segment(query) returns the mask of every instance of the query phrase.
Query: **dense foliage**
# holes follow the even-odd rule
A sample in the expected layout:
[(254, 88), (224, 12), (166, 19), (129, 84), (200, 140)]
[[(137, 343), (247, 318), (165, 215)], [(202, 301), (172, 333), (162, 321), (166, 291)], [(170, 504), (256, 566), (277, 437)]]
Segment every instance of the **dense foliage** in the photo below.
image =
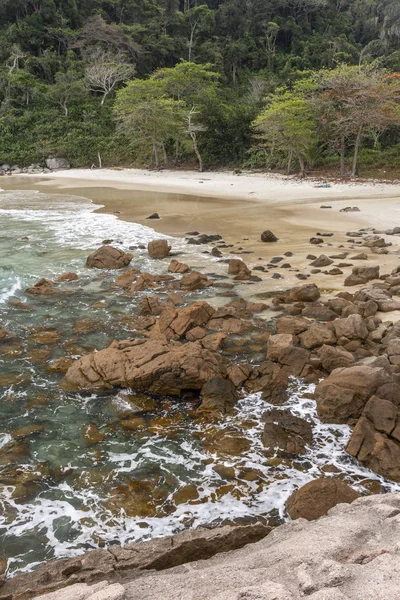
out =
[[(0, 0), (0, 162), (23, 164), (41, 162), (50, 154), (68, 157), (74, 166), (133, 164), (153, 164), (190, 162), (209, 165), (229, 163), (254, 167), (286, 168), (288, 164), (302, 167), (333, 163), (350, 159), (355, 145), (362, 164), (400, 166), (397, 149), (400, 145), (394, 86), (387, 86), (388, 74), (400, 71), (400, 2), (396, 0)], [(389, 91), (390, 118), (380, 115), (381, 127), (361, 127), (360, 139), (349, 134), (340, 136), (334, 120), (322, 127), (323, 118), (332, 114), (314, 95), (330, 86), (328, 72), (340, 69), (352, 64)], [(286, 134), (279, 137), (277, 114), (283, 116)], [(271, 139), (277, 141), (271, 153)], [(339, 145), (333, 140), (339, 134)]]

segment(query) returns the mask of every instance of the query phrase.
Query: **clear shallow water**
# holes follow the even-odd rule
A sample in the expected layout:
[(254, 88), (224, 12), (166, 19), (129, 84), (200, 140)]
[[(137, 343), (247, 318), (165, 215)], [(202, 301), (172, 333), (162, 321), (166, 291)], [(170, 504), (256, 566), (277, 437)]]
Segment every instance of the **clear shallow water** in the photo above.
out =
[[(29, 570), (47, 558), (74, 556), (91, 548), (170, 534), (184, 527), (242, 519), (262, 515), (278, 520), (284, 517), (284, 502), (294, 488), (320, 475), (327, 467), (343, 474), (358, 490), (366, 492), (379, 482), (387, 490), (400, 489), (357, 465), (342, 451), (350, 432), (346, 426), (324, 426), (318, 421), (314, 402), (306, 397), (313, 388), (292, 380), (289, 406), (294, 413), (313, 422), (315, 442), (304, 457), (292, 461), (266, 458), (261, 441), (263, 414), (270, 406), (257, 393), (242, 398), (234, 415), (219, 423), (201, 423), (193, 417), (191, 402), (147, 399), (127, 391), (84, 397), (60, 392), (59, 384), (62, 374), (49, 371), (52, 361), (63, 356), (76, 357), (109, 344), (113, 339), (130, 337), (130, 331), (120, 318), (135, 312), (137, 299), (111, 288), (115, 273), (106, 275), (84, 268), (85, 256), (105, 239), (120, 241), (123, 248), (143, 244), (156, 237), (152, 229), (118, 220), (115, 216), (93, 213), (95, 207), (84, 199), (27, 192), (1, 192), (0, 197), (0, 323), (18, 336), (8, 352), (0, 352), (0, 555), (8, 556), (10, 572)], [(24, 295), (25, 288), (41, 277), (53, 278), (66, 271), (77, 271), (80, 280), (62, 285), (70, 294), (37, 299)], [(151, 407), (148, 415), (139, 421), (137, 430), (125, 430), (120, 423), (119, 410), (133, 400)], [(166, 272), (167, 261), (150, 261), (145, 250), (134, 250), (133, 266), (152, 272)], [(183, 258), (193, 266), (210, 266), (210, 261), (180, 240), (172, 240), (174, 249), (188, 255)], [(89, 446), (82, 433), (87, 424), (95, 424), (105, 440)], [(30, 303), (32, 312), (19, 311), (8, 303), (17, 300)], [(77, 319), (92, 319), (87, 329), (76, 329)], [(235, 453), (223, 442), (234, 437)], [(44, 327), (52, 335), (44, 340), (39, 335)], [(32, 427), (36, 425), (42, 428), (34, 434)], [(212, 270), (218, 270), (218, 263), (212, 262)], [(21, 432), (22, 427), (30, 427), (30, 432)]]

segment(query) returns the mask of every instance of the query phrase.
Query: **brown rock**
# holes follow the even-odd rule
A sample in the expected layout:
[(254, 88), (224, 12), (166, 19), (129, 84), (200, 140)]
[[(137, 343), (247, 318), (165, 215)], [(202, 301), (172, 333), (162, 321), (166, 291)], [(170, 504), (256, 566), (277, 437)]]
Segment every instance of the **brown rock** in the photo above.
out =
[(114, 285), (122, 288), (129, 288), (141, 272), (137, 269), (133, 268), (128, 268), (124, 272), (115, 278)]
[(268, 456), (274, 456), (277, 450), (279, 454), (286, 456), (295, 456), (305, 453), (306, 445), (312, 443), (312, 428), (310, 423), (300, 418), (295, 416), (288, 410), (274, 409), (264, 415), (265, 425), (262, 440)]
[(252, 372), (252, 368), (250, 364), (231, 364), (227, 369), (228, 377), (235, 387), (236, 388), (240, 388), (246, 381), (250, 376)]
[(225, 360), (217, 354), (203, 348), (199, 342), (191, 342), (184, 345), (173, 345), (158, 339), (138, 344), (133, 340), (114, 342), (109, 348), (86, 356), (76, 361), (68, 371), (63, 381), (64, 387), (71, 391), (78, 390), (109, 389), (115, 386), (146, 390), (153, 393), (164, 395), (179, 395), (182, 390), (199, 390), (210, 379), (217, 377), (224, 377), (226, 373)]
[(308, 361), (310, 354), (307, 350), (293, 346), (293, 336), (286, 334), (277, 334), (269, 338), (267, 345), (267, 359), (277, 362), (283, 365), (287, 365), (293, 375), (300, 376), (301, 372)]
[(56, 282), (74, 281), (79, 279), (78, 275), (76, 273), (72, 272), (67, 272), (62, 274), (56, 278)]
[(275, 323), (276, 327), (276, 332), (279, 334), (286, 334), (297, 335), (307, 330), (310, 325), (310, 321), (306, 319), (301, 317), (291, 316), (284, 316), (277, 319)]
[(90, 446), (94, 445), (100, 442), (104, 441), (105, 437), (99, 430), (96, 425), (92, 423), (89, 423), (83, 427), (82, 432), (83, 437), (87, 445)]
[(361, 267), (354, 267), (352, 270), (352, 274), (347, 277), (344, 282), (344, 286), (352, 286), (366, 283), (371, 280), (375, 279), (379, 279), (379, 266), (363, 266)]
[(168, 268), (168, 271), (172, 273), (177, 273), (181, 274), (186, 273), (190, 270), (190, 267), (186, 264), (173, 259), (170, 264)]
[(323, 345), (318, 351), (318, 356), (321, 362), (322, 366), (325, 371), (331, 372), (335, 370), (335, 369), (349, 367), (354, 364), (355, 360), (353, 355), (351, 353), (340, 347), (335, 347), (328, 345)]
[(313, 349), (317, 347), (322, 346), (325, 344), (330, 345), (336, 343), (336, 337), (332, 329), (324, 325), (316, 323), (313, 323), (307, 330), (299, 335), (300, 342), (302, 346), (308, 349)]
[(359, 494), (345, 482), (339, 479), (327, 479), (319, 478), (301, 487), (291, 495), (286, 503), (286, 508), (292, 519), (304, 518), (310, 521), (315, 520), (327, 514), (329, 510), (338, 504), (343, 503), (351, 503), (359, 497)]
[(104, 245), (87, 257), (86, 266), (90, 268), (105, 269), (119, 269), (128, 266), (133, 258), (132, 254), (124, 252), (111, 246)]
[(159, 315), (162, 310), (159, 300), (157, 296), (142, 296), (139, 301), (139, 313), (142, 315)]
[(44, 278), (42, 278), (33, 285), (25, 290), (25, 292), (32, 295), (41, 296), (48, 296), (53, 295), (57, 293), (54, 287), (54, 283)]
[(200, 301), (192, 303), (186, 307), (180, 308), (169, 307), (164, 310), (154, 330), (168, 338), (175, 337), (181, 338), (188, 332), (194, 328), (206, 326), (216, 311), (206, 302)]
[(290, 301), (295, 302), (313, 302), (320, 298), (320, 292), (318, 288), (315, 284), (306, 284), (304, 285), (295, 287), (290, 290), (289, 297)]
[(154, 259), (164, 259), (169, 255), (171, 248), (168, 243), (166, 239), (161, 239), (157, 240), (154, 240), (148, 243), (148, 252), (150, 257)]
[(318, 413), (322, 421), (329, 423), (346, 423), (351, 419), (359, 419), (366, 403), (371, 396), (379, 392), (380, 388), (391, 382), (391, 378), (384, 368), (373, 367), (365, 365), (356, 365), (351, 367), (336, 369), (323, 381), (317, 385), (315, 392)]
[(316, 259), (312, 262), (310, 264), (311, 266), (321, 268), (321, 267), (325, 267), (331, 265), (334, 261), (326, 256), (327, 255), (322, 254)]
[(202, 402), (197, 412), (204, 413), (224, 413), (231, 412), (238, 400), (238, 395), (234, 386), (231, 381), (219, 378), (213, 378), (202, 386), (201, 392)]
[(347, 452), (358, 459), (361, 463), (377, 473), (394, 481), (400, 482), (400, 413), (397, 407), (387, 400), (373, 396), (366, 405), (362, 415), (358, 421), (346, 448)]
[(353, 314), (344, 319), (339, 319), (335, 320), (334, 325), (336, 335), (338, 338), (345, 337), (350, 340), (356, 340), (358, 339), (363, 340), (367, 338), (368, 334), (368, 330), (361, 315), (357, 314)]
[(212, 286), (213, 284), (207, 277), (207, 276), (198, 272), (194, 271), (190, 273), (183, 276), (180, 281), (180, 289), (184, 291), (193, 291), (206, 288)]
[(249, 280), (251, 277), (251, 271), (242, 260), (238, 259), (231, 259), (229, 262), (228, 275), (234, 275), (234, 280)]
[(271, 243), (276, 242), (279, 240), (278, 239), (273, 232), (269, 230), (265, 230), (261, 235), (261, 241), (265, 243)]

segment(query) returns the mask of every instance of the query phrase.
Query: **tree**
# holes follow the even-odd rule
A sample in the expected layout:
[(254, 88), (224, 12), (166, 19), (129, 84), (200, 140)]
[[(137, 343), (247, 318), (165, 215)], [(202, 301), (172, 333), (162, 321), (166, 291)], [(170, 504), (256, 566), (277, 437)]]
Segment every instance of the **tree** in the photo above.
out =
[(317, 91), (314, 97), (314, 105), (318, 113), (320, 125), (326, 139), (331, 146), (339, 150), (340, 156), (340, 172), (342, 176), (346, 176), (345, 157), (347, 145), (354, 145), (354, 155), (351, 176), (355, 176), (357, 172), (359, 150), (363, 139), (370, 138), (382, 132), (392, 125), (400, 124), (400, 107), (399, 103), (400, 91), (398, 79), (388, 77), (384, 70), (373, 68), (361, 68), (342, 65), (334, 70), (319, 73), (316, 78), (318, 85)]
[(103, 105), (107, 96), (121, 83), (133, 77), (135, 72), (134, 66), (123, 61), (123, 56), (110, 53), (98, 48), (87, 55), (88, 64), (85, 70), (85, 79), (87, 87), (89, 91), (102, 94), (101, 103)]
[(188, 53), (188, 61), (191, 62), (192, 58), (192, 52), (195, 40), (195, 36), (199, 29), (205, 31), (209, 31), (214, 24), (214, 11), (210, 10), (206, 5), (201, 5), (189, 9), (185, 12), (184, 16), (189, 28)]
[(312, 109), (309, 101), (301, 91), (280, 90), (277, 94), (271, 97), (266, 107), (254, 122), (254, 126), (259, 136), (270, 149), (271, 153), (278, 149), (287, 156), (287, 173), (290, 173), (293, 154), (298, 158), (301, 178), (305, 173), (305, 158), (309, 150), (317, 142), (316, 126)]
[(151, 151), (151, 157), (157, 169), (160, 164), (159, 155), (160, 149), (163, 153), (165, 165), (167, 161), (166, 143), (169, 138), (175, 139), (182, 127), (184, 116), (181, 102), (167, 97), (160, 83), (154, 80), (140, 80), (130, 82), (126, 87), (118, 92), (114, 108), (120, 132), (127, 136), (132, 136), (142, 153), (148, 153), (149, 147)]
[(66, 73), (58, 73), (56, 76), (56, 82), (50, 89), (49, 93), (50, 99), (62, 108), (65, 117), (68, 117), (70, 104), (73, 100), (78, 101), (84, 97), (85, 93), (85, 88), (82, 79), (79, 75), (72, 72), (68, 72)]

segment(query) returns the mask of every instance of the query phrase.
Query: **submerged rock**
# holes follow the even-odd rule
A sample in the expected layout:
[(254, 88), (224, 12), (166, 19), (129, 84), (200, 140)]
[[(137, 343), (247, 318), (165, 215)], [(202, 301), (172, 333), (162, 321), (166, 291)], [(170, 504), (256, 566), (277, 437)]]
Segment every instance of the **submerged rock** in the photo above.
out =
[(41, 296), (47, 296), (54, 295), (58, 292), (54, 288), (54, 283), (44, 278), (41, 278), (34, 284), (25, 290), (25, 292), (32, 295)]
[(309, 422), (292, 414), (290, 410), (284, 410), (274, 409), (264, 415), (265, 425), (262, 440), (268, 456), (272, 456), (277, 452), (282, 455), (294, 456), (304, 454), (307, 445), (312, 444), (312, 427)]

